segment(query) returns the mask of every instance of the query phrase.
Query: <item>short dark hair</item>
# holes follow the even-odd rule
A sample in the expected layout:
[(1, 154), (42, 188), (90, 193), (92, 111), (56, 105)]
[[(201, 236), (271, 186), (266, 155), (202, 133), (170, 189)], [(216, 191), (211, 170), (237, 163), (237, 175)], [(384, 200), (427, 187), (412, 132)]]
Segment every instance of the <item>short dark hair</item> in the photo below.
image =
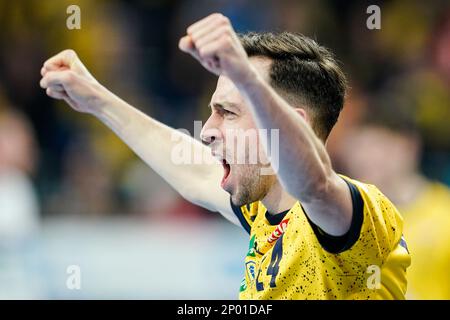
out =
[(275, 33), (266, 32), (262, 33), (251, 32), (239, 35), (241, 42), (249, 57), (263, 56), (272, 60), (270, 75), (271, 84), (291, 105), (299, 102), (305, 106), (311, 119), (313, 129), (319, 138), (325, 141), (336, 122), (344, 104), (346, 85), (346, 80), (345, 76), (331, 52), (313, 40), (301, 34), (287, 32)]

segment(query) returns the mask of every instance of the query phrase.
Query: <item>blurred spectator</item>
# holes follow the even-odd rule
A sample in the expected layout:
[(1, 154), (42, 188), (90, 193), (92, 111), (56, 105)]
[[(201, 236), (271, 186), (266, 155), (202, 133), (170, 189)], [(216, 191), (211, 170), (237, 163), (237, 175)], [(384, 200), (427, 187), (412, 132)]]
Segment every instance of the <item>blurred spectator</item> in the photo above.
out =
[(121, 184), (121, 190), (126, 200), (126, 212), (144, 217), (149, 220), (156, 222), (175, 220), (202, 220), (209, 216), (217, 218), (218, 214), (210, 214), (206, 209), (196, 206), (182, 198), (164, 179), (139, 159), (130, 163), (124, 172)]
[(22, 114), (10, 110), (4, 111), (0, 111), (0, 240), (19, 240), (28, 236), (38, 229), (39, 207), (37, 196), (29, 175), (33, 172), (36, 162), (36, 151), (31, 126)]
[(450, 299), (450, 235), (450, 189), (442, 183), (426, 178), (420, 171), (420, 161), (422, 153), (422, 138), (417, 115), (418, 101), (414, 99), (413, 91), (406, 92), (398, 89), (398, 85), (390, 85), (371, 103), (362, 125), (353, 127), (340, 142), (339, 162), (345, 165), (344, 172), (360, 180), (377, 185), (397, 206), (404, 218), (404, 233), (409, 250), (412, 256), (412, 263), (408, 271), (408, 297), (414, 299)]
[(432, 45), (434, 62), (436, 71), (444, 75), (447, 85), (450, 86), (450, 7), (442, 12), (442, 18), (438, 22), (435, 31), (432, 36)]
[(86, 215), (95, 216), (99, 215), (116, 214), (118, 207), (114, 195), (114, 185), (111, 183), (113, 178), (111, 168), (101, 155), (98, 150), (92, 147), (92, 142), (86, 137), (82, 136), (72, 141), (64, 156), (62, 182), (60, 186), (51, 196), (46, 208), (47, 213), (52, 214)]

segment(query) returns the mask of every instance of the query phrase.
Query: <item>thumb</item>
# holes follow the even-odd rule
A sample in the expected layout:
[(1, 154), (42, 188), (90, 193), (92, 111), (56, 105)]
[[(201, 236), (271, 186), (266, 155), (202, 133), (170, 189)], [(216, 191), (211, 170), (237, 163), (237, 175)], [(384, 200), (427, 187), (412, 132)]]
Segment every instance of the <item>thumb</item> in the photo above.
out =
[(190, 36), (189, 35), (185, 35), (187, 36), (182, 37), (179, 42), (179, 49), (187, 53), (191, 53), (195, 50), (195, 46)]

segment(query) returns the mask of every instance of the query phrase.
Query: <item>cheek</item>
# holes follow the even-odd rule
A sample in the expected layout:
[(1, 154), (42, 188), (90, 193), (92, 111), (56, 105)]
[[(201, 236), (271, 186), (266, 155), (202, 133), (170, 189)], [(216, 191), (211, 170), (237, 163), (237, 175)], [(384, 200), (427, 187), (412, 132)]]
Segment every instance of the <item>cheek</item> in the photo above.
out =
[(237, 180), (239, 184), (248, 186), (255, 182), (255, 176), (256, 178), (255, 171), (255, 166), (243, 165), (237, 165), (235, 169), (235, 175)]

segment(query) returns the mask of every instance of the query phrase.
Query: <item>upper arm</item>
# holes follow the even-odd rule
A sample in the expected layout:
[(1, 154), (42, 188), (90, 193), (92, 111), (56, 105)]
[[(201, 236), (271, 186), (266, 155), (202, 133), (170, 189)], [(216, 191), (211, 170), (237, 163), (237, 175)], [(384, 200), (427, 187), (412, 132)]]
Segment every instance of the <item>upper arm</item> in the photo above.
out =
[(364, 219), (364, 201), (360, 192), (356, 185), (349, 181), (345, 180), (351, 193), (352, 205), (352, 217), (349, 229), (346, 233), (340, 236), (333, 236), (326, 233), (309, 219), (308, 220), (321, 246), (327, 251), (335, 254), (343, 252), (352, 247), (359, 239)]
[(375, 262), (381, 266), (383, 262), (396, 247), (400, 250), (405, 261), (409, 261), (409, 255), (406, 246), (402, 241), (403, 225), (403, 221), (399, 213), (395, 207), (376, 187), (370, 185), (366, 185), (350, 180), (356, 186), (360, 193), (363, 204), (361, 223), (360, 229), (358, 237), (351, 247), (342, 254), (341, 258), (351, 261), (356, 261), (358, 259)]
[(406, 245), (401, 244), (401, 239), (403, 228), (403, 223), (400, 215), (395, 207), (376, 187), (360, 183), (347, 178), (342, 178), (347, 185), (351, 195), (352, 207), (352, 217), (348, 231), (344, 235), (335, 237), (329, 234), (310, 219), (310, 224), (319, 242), (325, 250), (331, 253), (346, 253), (340, 256), (347, 259), (364, 259), (368, 261), (377, 261), (381, 263), (396, 245), (403, 246), (407, 252)]
[(322, 191), (317, 193), (314, 197), (310, 197), (307, 201), (302, 201), (302, 204), (309, 219), (322, 230), (326, 233), (332, 236), (341, 236), (347, 233), (350, 228), (353, 216), (353, 206), (351, 191), (345, 180), (335, 173), (333, 172), (327, 184), (327, 187)]

